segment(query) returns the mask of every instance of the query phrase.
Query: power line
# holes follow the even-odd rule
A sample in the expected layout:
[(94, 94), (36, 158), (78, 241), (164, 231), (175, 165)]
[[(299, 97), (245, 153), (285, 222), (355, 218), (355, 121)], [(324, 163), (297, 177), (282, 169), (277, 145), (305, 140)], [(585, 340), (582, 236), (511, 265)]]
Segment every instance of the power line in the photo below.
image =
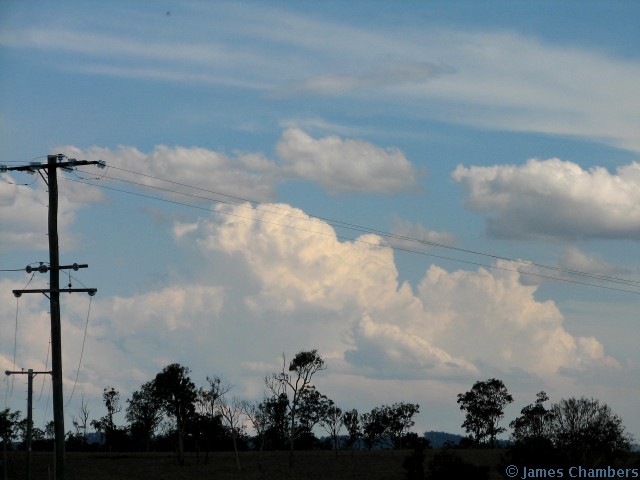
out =
[(91, 309), (92, 298), (90, 295), (89, 300), (89, 305), (85, 325), (84, 334), (78, 366), (74, 383), (70, 397), (65, 406), (69, 405), (74, 395), (78, 380), (81, 366), (87, 333), (90, 313)]
[[(16, 366), (17, 339), (18, 327), (18, 322), (19, 302), (19, 298), (16, 298), (16, 302), (15, 323), (14, 338), (13, 361), (13, 370), (15, 370)], [(11, 390), (10, 397), (11, 398), (13, 393), (14, 379), (12, 378)]]
[[(48, 345), (48, 347), (44, 370), (47, 370), (48, 366), (49, 357), (51, 346), (51, 340), (49, 340)], [(47, 377), (43, 377), (43, 383), (42, 381), (41, 391), (37, 401), (37, 403), (39, 403), (42, 397), (45, 381), (44, 379)]]
[[(18, 327), (19, 311), (19, 297), (16, 297), (15, 325), (14, 334), (14, 338), (13, 361), (13, 370), (15, 370), (16, 366), (17, 342)], [(36, 273), (33, 273), (28, 281), (23, 288), (24, 290), (31, 283)], [(12, 378), (11, 388), (10, 395), (11, 398), (13, 394), (14, 378)]]
[(37, 180), (37, 177), (34, 178), (34, 180), (28, 183), (20, 183), (14, 182), (7, 180), (0, 175), (0, 180), (1, 180), (5, 183), (10, 184), (8, 185), (25, 186), (30, 186), (34, 184)]
[[(168, 183), (212, 194), (255, 205), (257, 209), (272, 213), (274, 209), (284, 211), (284, 216), (295, 218), (311, 222), (324, 222), (336, 227), (364, 233), (373, 233), (390, 239), (410, 242), (432, 247), (447, 249), (463, 253), (475, 255), (522, 264), (527, 267), (533, 267), (546, 269), (575, 276), (580, 276), (595, 280), (640, 287), (640, 282), (607, 275), (592, 273), (518, 259), (511, 258), (453, 246), (440, 243), (392, 233), (381, 230), (364, 227), (351, 223), (320, 216), (304, 217), (294, 214), (288, 209), (274, 205), (265, 206), (261, 202), (210, 190), (122, 168), (109, 166), (110, 168)], [(234, 205), (243, 208), (249, 208), (239, 203), (179, 191), (116, 177), (109, 176), (105, 174), (100, 178), (106, 178), (176, 195), (181, 195), (202, 200), (206, 200), (218, 203)], [(414, 252), (411, 250), (392, 246), (393, 249)], [(449, 259), (456, 261), (463, 260)]]
[[(284, 227), (326, 236), (330, 236), (342, 240), (362, 243), (381, 248), (389, 248), (394, 250), (473, 265), (491, 269), (515, 272), (525, 275), (579, 285), (587, 286), (615, 291), (640, 295), (640, 291), (636, 291), (596, 284), (555, 276), (531, 272), (520, 269), (503, 267), (429, 253), (391, 245), (382, 245), (357, 238), (346, 237), (338, 234), (333, 234), (306, 229), (301, 227), (274, 222), (249, 216), (245, 216), (234, 213), (221, 211), (215, 209), (158, 197), (150, 195), (83, 181), (66, 178), (66, 180), (85, 184), (105, 189), (162, 202), (206, 211), (222, 215), (231, 216)], [(536, 266), (575, 275), (582, 275), (593, 279), (632, 286), (640, 286), (640, 282), (580, 272), (518, 260), (470, 251), (466, 253), (473, 253), (529, 266)], [(363, 226), (361, 232), (370, 233), (375, 233), (375, 230), (366, 230)], [(195, 195), (179, 192), (174, 193), (190, 196)], [(411, 239), (416, 242), (423, 243), (417, 239)], [(453, 247), (454, 250), (466, 250)], [(393, 233), (388, 236), (394, 237)], [(296, 218), (306, 220), (302, 217)], [(167, 189), (159, 189), (165, 191)]]

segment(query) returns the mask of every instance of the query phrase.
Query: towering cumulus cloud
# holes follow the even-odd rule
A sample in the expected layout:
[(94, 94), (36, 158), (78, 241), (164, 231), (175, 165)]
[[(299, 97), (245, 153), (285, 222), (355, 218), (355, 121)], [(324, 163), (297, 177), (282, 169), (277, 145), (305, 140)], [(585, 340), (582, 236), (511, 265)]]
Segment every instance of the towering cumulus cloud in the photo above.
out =
[[(481, 365), (505, 371), (520, 370), (540, 375), (555, 374), (561, 369), (579, 371), (594, 367), (617, 368), (617, 361), (605, 355), (602, 345), (594, 338), (573, 337), (563, 326), (563, 317), (553, 301), (541, 302), (535, 299), (536, 286), (522, 284), (516, 267), (505, 261), (498, 261), (499, 268), (449, 272), (435, 265), (431, 266), (415, 290), (407, 283), (400, 283), (393, 253), (377, 235), (364, 235), (353, 241), (340, 241), (328, 223), (311, 218), (302, 211), (283, 204), (270, 204), (256, 208), (246, 205), (217, 207), (220, 214), (191, 225), (176, 225), (175, 232), (180, 241), (195, 240), (207, 259), (232, 258), (239, 261), (236, 268), (248, 269), (252, 285), (226, 285), (230, 289), (240, 293), (252, 316), (284, 316), (294, 329), (296, 324), (308, 325), (319, 338), (332, 338), (331, 346), (365, 375), (402, 378), (424, 378), (436, 376), (465, 376), (477, 374)], [(317, 322), (326, 322), (325, 329)]]

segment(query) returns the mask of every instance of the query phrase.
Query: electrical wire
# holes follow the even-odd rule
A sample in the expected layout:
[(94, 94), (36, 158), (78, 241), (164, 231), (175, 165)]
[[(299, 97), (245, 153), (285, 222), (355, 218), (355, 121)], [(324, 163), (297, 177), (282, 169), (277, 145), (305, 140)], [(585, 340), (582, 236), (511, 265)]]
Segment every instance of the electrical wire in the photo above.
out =
[[(16, 368), (17, 340), (18, 329), (19, 307), (19, 297), (16, 297), (16, 306), (15, 321), (14, 338), (13, 361), (13, 370), (17, 369)], [(23, 291), (30, 284), (36, 274), (33, 272), (29, 280), (22, 289)], [(14, 385), (14, 380), (15, 376), (12, 376), (11, 388), (9, 398), (12, 398)]]
[[(82, 283), (79, 279), (74, 276), (70, 274), (70, 271), (68, 271), (68, 275), (70, 279), (72, 279), (81, 285), (82, 287), (87, 288), (85, 284)], [(71, 285), (71, 282), (68, 284)]]
[(43, 423), (46, 429), (48, 411), (49, 405), (50, 395), (51, 397), (52, 382), (49, 382), (48, 396), (46, 401), (45, 404), (45, 409)]
[(1, 173), (0, 175), (0, 180), (1, 180), (5, 183), (10, 184), (8, 185), (25, 186), (30, 186), (37, 182), (37, 177), (35, 177), (33, 181), (29, 183), (21, 183), (13, 182), (9, 181), (2, 177)]
[(81, 366), (87, 333), (90, 314), (92, 301), (92, 297), (90, 295), (89, 300), (89, 305), (85, 325), (84, 334), (78, 366), (74, 383), (70, 397), (65, 405), (65, 407), (69, 405), (74, 395), (78, 380)]
[[(384, 248), (436, 258), (498, 270), (516, 272), (523, 275), (574, 284), (639, 295), (640, 291), (631, 290), (601, 285), (555, 276), (536, 273), (516, 268), (509, 268), (434, 254), (391, 245), (383, 245), (372, 242), (368, 242), (359, 238), (352, 238), (332, 233), (315, 231), (296, 226), (269, 221), (251, 216), (245, 216), (234, 213), (217, 210), (210, 207), (205, 207), (126, 190), (67, 178), (67, 180), (95, 186), (100, 188), (158, 201), (206, 211), (218, 214), (236, 217), (293, 229), (336, 238), (342, 240), (367, 244), (375, 247)], [(638, 282), (620, 279), (581, 272), (585, 276), (612, 283), (619, 283), (631, 286), (639, 286)], [(519, 260), (514, 260), (503, 257), (492, 256), (492, 257), (532, 266), (542, 265)], [(569, 270), (556, 268), (564, 273), (570, 273)], [(554, 267), (546, 266), (550, 269), (557, 269)], [(370, 233), (372, 230), (363, 230)]]
[[(19, 183), (10, 181), (5, 179), (1, 173), (0, 176), (0, 180), (1, 180), (6, 183), (11, 185), (22, 186), (30, 186), (34, 184), (37, 180), (37, 177), (33, 178), (35, 179), (29, 183)], [(6, 163), (19, 163), (24, 164), (24, 162), (13, 161), (9, 161), (7, 162), (3, 162), (3, 164)], [(42, 157), (36, 157), (36, 158), (32, 160), (32, 161), (37, 159)], [(34, 172), (29, 172), (32, 173)]]
[(83, 177), (77, 174), (78, 171), (82, 173), (89, 174), (91, 173), (89, 172), (88, 172), (74, 168), (72, 173), (79, 179), (84, 180), (89, 180), (98, 181), (105, 177), (108, 178), (112, 178), (107, 176), (106, 175), (110, 168), (112, 168), (111, 166), (107, 166), (101, 175), (97, 177), (94, 176), (90, 177)]
[[(19, 299), (20, 298), (16, 297), (16, 306), (15, 321), (14, 338), (13, 361), (13, 365), (12, 370), (16, 371), (16, 360), (17, 344), (18, 322), (19, 303)], [(12, 398), (14, 385), (14, 380), (15, 376), (16, 375), (12, 376), (11, 389), (10, 393), (9, 398)]]
[[(602, 275), (592, 274), (520, 260), (466, 250), (407, 237), (403, 237), (374, 230), (367, 230), (362, 227), (350, 228), (366, 233), (375, 233), (432, 245), (490, 257), (535, 267), (546, 268), (569, 274), (585, 276), (593, 279), (634, 286), (640, 286), (640, 282)], [(640, 294), (640, 292), (610, 287), (572, 280), (565, 278), (530, 272), (520, 269), (511, 269), (490, 265), (418, 251), (391, 245), (382, 245), (391, 249), (469, 264), (494, 269), (512, 271), (531, 276), (596, 287), (630, 293)], [(264, 220), (221, 211), (182, 202), (175, 201), (101, 185), (93, 185), (98, 187), (164, 202), (205, 210), (220, 214), (234, 216), (264, 223), (276, 225), (323, 235), (334, 235), (326, 233), (314, 231), (294, 226)], [(198, 198), (205, 198), (196, 195), (173, 191), (156, 187), (138, 184), (147, 187)], [(381, 245), (357, 239), (336, 235), (339, 239), (371, 244), (379, 247)], [(319, 221), (314, 219), (306, 219), (302, 217), (296, 217), (311, 221)], [(123, 181), (136, 184), (138, 182)], [(229, 203), (220, 200), (219, 203)], [(216, 199), (207, 199), (215, 202)], [(284, 215), (294, 217), (294, 215)]]
[(4, 410), (8, 409), (7, 408), (8, 402), (8, 395), (9, 391), (8, 382), (8, 377), (5, 375), (3, 379), (3, 382), (5, 386), (5, 393)]
[[(51, 340), (49, 340), (48, 345), (48, 347), (44, 370), (47, 371), (49, 358), (51, 347)], [(37, 402), (39, 404), (42, 397), (44, 386), (47, 376), (43, 374), (43, 379), (41, 387), (41, 389)]]
[[(238, 202), (250, 203), (260, 210), (275, 213), (273, 210), (282, 210), (285, 216), (300, 219), (311, 222), (319, 222), (328, 223), (333, 226), (363, 233), (374, 233), (389, 239), (410, 242), (432, 247), (447, 249), (467, 254), (475, 255), (522, 264), (527, 267), (541, 268), (575, 276), (580, 276), (595, 280), (640, 287), (640, 282), (601, 274), (597, 274), (538, 263), (491, 254), (430, 241), (392, 233), (380, 230), (363, 227), (355, 224), (319, 216), (305, 217), (291, 213), (289, 209), (271, 205), (266, 209), (262, 203), (237, 196), (222, 193), (142, 173), (117, 167), (109, 167), (114, 169), (164, 182), (189, 188), (236, 200), (237, 202), (231, 202), (219, 199), (183, 192), (106, 175), (102, 177), (143, 187), (149, 188), (176, 195), (181, 195), (202, 200), (212, 201), (217, 203), (233, 205), (243, 208), (249, 208)], [(408, 248), (403, 251), (413, 251)]]

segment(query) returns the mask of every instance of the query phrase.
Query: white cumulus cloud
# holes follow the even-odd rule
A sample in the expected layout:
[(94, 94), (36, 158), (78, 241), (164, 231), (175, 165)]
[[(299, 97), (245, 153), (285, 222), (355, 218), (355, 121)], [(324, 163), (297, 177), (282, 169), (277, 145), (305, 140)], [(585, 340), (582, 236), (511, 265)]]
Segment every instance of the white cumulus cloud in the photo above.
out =
[[(251, 153), (238, 153), (232, 156), (203, 148), (191, 147), (156, 145), (152, 151), (145, 153), (134, 147), (122, 146), (115, 150), (99, 147), (83, 149), (73, 146), (60, 147), (67, 156), (94, 160), (101, 159), (106, 161), (108, 167), (117, 167), (107, 171), (107, 175), (153, 187), (164, 189), (161, 193), (173, 195), (173, 197), (188, 203), (195, 203), (223, 197), (217, 197), (214, 192), (228, 193), (261, 201), (270, 200), (275, 194), (276, 178), (274, 177), (275, 165), (261, 154)], [(184, 192), (188, 195), (174, 195), (170, 191)], [(123, 170), (129, 170), (136, 173), (132, 174)], [(124, 183), (127, 187), (132, 185)]]
[(468, 208), (485, 214), (488, 233), (496, 237), (513, 238), (559, 238), (572, 240), (593, 238), (640, 239), (640, 163), (635, 162), (618, 168), (614, 175), (601, 166), (586, 170), (574, 163), (554, 158), (546, 160), (531, 159), (522, 165), (499, 165), (484, 167), (474, 166), (470, 167), (458, 166), (452, 175), (453, 179), (462, 184), (468, 195), (466, 202)]
[(304, 179), (316, 181), (330, 192), (335, 193), (346, 192), (391, 193), (406, 189), (414, 188), (417, 173), (412, 165), (402, 152), (396, 149), (384, 149), (367, 142), (359, 140), (346, 140), (336, 136), (331, 136), (315, 139), (300, 129), (292, 128), (285, 131), (277, 146), (278, 157), (283, 161), (285, 170), (293, 175)]
[(583, 371), (592, 366), (594, 361), (615, 369), (619, 366), (616, 360), (593, 347), (600, 344), (597, 340), (573, 336), (563, 327), (563, 316), (553, 301), (540, 302), (534, 298), (537, 287), (520, 283), (520, 276), (511, 262), (499, 260), (496, 265), (506, 270), (485, 270), (448, 272), (434, 265), (430, 268), (418, 287), (418, 294), (425, 308), (425, 317), (430, 319), (425, 323), (435, 343), (453, 355), (462, 356), (478, 364), (490, 365), (502, 369), (518, 369), (538, 375), (553, 375), (564, 367)]
[[(39, 177), (26, 177), (32, 184), (28, 186), (14, 184), (20, 174), (22, 182), (27, 175), (15, 173), (15, 176), (6, 175), (6, 180), (10, 182), (0, 181), (0, 224), (11, 227), (0, 229), (0, 252), (43, 250), (48, 249), (48, 207), (49, 203), (47, 187)], [(76, 246), (78, 241), (71, 228), (76, 218), (78, 210), (90, 202), (102, 200), (101, 194), (82, 185), (66, 182), (61, 177), (59, 182), (58, 223), (59, 243), (61, 251), (65, 251)]]

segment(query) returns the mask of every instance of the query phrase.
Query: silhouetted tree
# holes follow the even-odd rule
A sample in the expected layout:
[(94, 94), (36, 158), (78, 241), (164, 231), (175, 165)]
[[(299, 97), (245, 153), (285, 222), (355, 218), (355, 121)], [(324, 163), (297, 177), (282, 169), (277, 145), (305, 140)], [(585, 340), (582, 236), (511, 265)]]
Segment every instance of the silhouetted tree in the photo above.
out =
[(553, 413), (545, 408), (544, 403), (549, 400), (547, 395), (543, 390), (537, 394), (536, 402), (525, 407), (521, 411), (521, 415), (509, 424), (513, 431), (512, 437), (515, 443), (527, 443), (541, 441), (545, 439), (550, 439), (550, 430)]
[(240, 409), (249, 421), (254, 430), (256, 435), (255, 437), (259, 451), (259, 469), (262, 470), (262, 455), (265, 444), (267, 430), (269, 426), (269, 420), (264, 409), (261, 408), (261, 402), (250, 402), (245, 400), (240, 403)]
[(86, 445), (86, 434), (89, 416), (88, 404), (84, 400), (84, 394), (81, 399), (81, 405), (78, 412), (80, 416), (72, 418), (72, 423), (76, 431), (75, 434), (77, 440), (81, 446)]
[(461, 410), (466, 411), (465, 420), (462, 426), (467, 432), (471, 434), (478, 445), (488, 436), (491, 448), (495, 446), (495, 437), (506, 430), (498, 425), (504, 414), (504, 409), (508, 404), (513, 402), (513, 398), (508, 392), (503, 382), (494, 378), (488, 380), (475, 382), (471, 390), (463, 394), (458, 394), (458, 401)]
[(328, 403), (324, 409), (320, 421), (320, 425), (331, 437), (336, 458), (338, 454), (339, 443), (338, 439), (341, 431), (344, 426), (343, 414), (341, 409), (335, 405), (333, 401), (329, 399)]
[(238, 437), (244, 433), (244, 426), (242, 420), (242, 414), (240, 402), (235, 396), (230, 403), (224, 394), (219, 399), (219, 409), (221, 418), (223, 423), (227, 429), (232, 439), (235, 455), (237, 469), (241, 470), (237, 443)]
[(353, 409), (343, 413), (342, 420), (344, 425), (347, 430), (348, 434), (347, 444), (348, 448), (353, 448), (361, 437), (362, 433), (360, 419), (357, 409)]
[(539, 465), (543, 464), (549, 468), (556, 468), (562, 466), (565, 460), (560, 452), (555, 448), (551, 439), (551, 422), (554, 414), (543, 405), (549, 399), (545, 392), (541, 391), (537, 395), (536, 402), (525, 407), (521, 410), (521, 416), (511, 422), (509, 426), (513, 429), (512, 438), (513, 442), (508, 451), (501, 467), (505, 468), (509, 465)]
[(366, 447), (370, 450), (377, 444), (383, 444), (385, 440), (386, 422), (383, 407), (375, 407), (368, 413), (362, 414), (360, 418), (363, 439)]
[(44, 438), (46, 439), (53, 440), (55, 437), (55, 425), (53, 420), (52, 420), (45, 424), (44, 434)]
[(19, 425), (21, 415), (19, 411), (12, 412), (9, 408), (6, 408), (0, 412), (0, 436), (2, 439), (3, 447), (9, 448), (13, 441), (17, 438), (18, 432), (18, 423)]
[(228, 392), (231, 388), (229, 385), (223, 384), (221, 378), (217, 376), (207, 377), (207, 387), (198, 389), (196, 403), (196, 407), (200, 416), (199, 422), (204, 438), (204, 442), (206, 446), (205, 464), (208, 464), (209, 452), (216, 436), (220, 432), (220, 428), (222, 423), (220, 418), (219, 405), (220, 398)]
[(314, 427), (319, 424), (332, 401), (322, 394), (312, 385), (308, 385), (300, 393), (298, 401), (297, 416), (295, 435), (296, 441), (301, 442), (303, 449), (312, 447), (318, 440), (313, 433)]
[(98, 420), (93, 419), (90, 423), (90, 424), (94, 429), (95, 432), (99, 434), (100, 440), (100, 444), (104, 444), (105, 442), (105, 423), (103, 420), (104, 416), (102, 419)]
[(384, 445), (395, 448), (402, 448), (402, 438), (407, 431), (414, 425), (413, 417), (419, 412), (419, 405), (401, 402), (390, 406), (386, 405), (372, 409), (370, 413), (362, 415), (361, 420), (363, 436), (366, 446), (370, 449), (377, 444)]
[(297, 409), (301, 392), (309, 385), (314, 374), (322, 370), (326, 369), (326, 364), (315, 348), (309, 351), (302, 351), (296, 354), (289, 364), (288, 371), (285, 371), (286, 359), (283, 353), (283, 366), (281, 372), (272, 374), (267, 380), (267, 387), (271, 389), (274, 394), (278, 395), (284, 391), (289, 390), (292, 396), (289, 406), (290, 423), (289, 424), (289, 445), (290, 449), (289, 460), (289, 467), (293, 466), (294, 439), (295, 437)]
[(265, 446), (268, 448), (278, 450), (286, 448), (288, 438), (288, 419), (287, 414), (289, 407), (289, 401), (286, 393), (281, 393), (264, 399), (264, 401), (259, 404), (259, 408), (267, 423), (265, 431)]
[(122, 406), (120, 400), (120, 393), (113, 387), (106, 387), (103, 391), (103, 399), (107, 411), (107, 415), (101, 419), (103, 426), (106, 442), (110, 451), (113, 447), (114, 439), (116, 432), (116, 426), (114, 420), (114, 415), (122, 410)]
[(594, 399), (588, 399), (583, 397), (579, 399), (574, 398), (564, 399), (552, 406), (551, 411), (553, 415), (550, 428), (554, 445), (566, 453), (570, 461), (582, 465), (594, 465), (605, 464), (621, 454), (630, 450), (632, 441), (632, 437), (626, 433), (621, 418), (612, 412), (609, 406)]
[(151, 440), (162, 419), (162, 412), (158, 400), (155, 395), (153, 382), (147, 382), (141, 386), (139, 390), (132, 393), (131, 398), (127, 400), (128, 405), (126, 409), (125, 417), (130, 425), (132, 436), (135, 438), (139, 436), (143, 438), (146, 452), (150, 450)]
[(419, 411), (419, 405), (410, 403), (400, 402), (401, 403), (396, 403), (386, 409), (387, 423), (387, 434), (392, 440), (395, 448), (402, 449), (402, 438), (415, 423), (413, 418)]
[(175, 421), (177, 441), (176, 456), (177, 461), (180, 466), (184, 466), (184, 438), (188, 419), (195, 413), (196, 387), (189, 377), (190, 369), (175, 363), (167, 366), (159, 373), (158, 373), (153, 381), (153, 387), (154, 395), (160, 407), (165, 413)]

